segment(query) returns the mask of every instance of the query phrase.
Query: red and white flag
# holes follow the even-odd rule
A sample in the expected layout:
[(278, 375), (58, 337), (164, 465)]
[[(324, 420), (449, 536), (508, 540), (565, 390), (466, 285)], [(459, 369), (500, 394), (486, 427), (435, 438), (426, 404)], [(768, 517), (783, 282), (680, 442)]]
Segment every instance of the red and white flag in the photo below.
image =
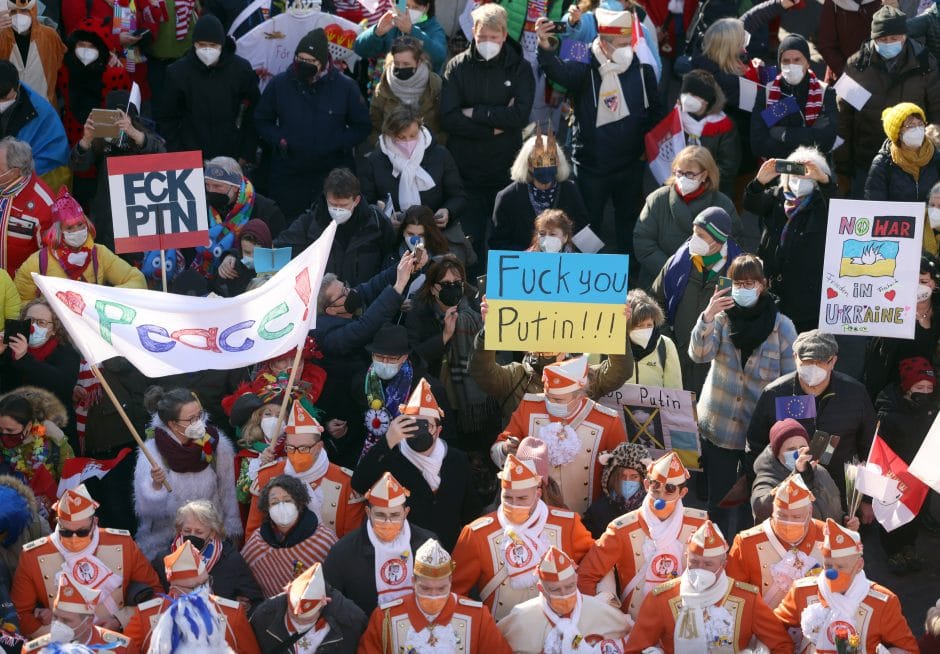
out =
[(663, 184), (671, 174), (671, 165), (675, 157), (686, 145), (681, 119), (678, 107), (674, 107), (670, 113), (655, 127), (645, 135), (645, 149), (651, 172), (659, 184)]
[(102, 478), (122, 461), (131, 452), (131, 448), (123, 448), (114, 459), (101, 460), (85, 457), (77, 457), (67, 460), (63, 465), (62, 472), (56, 496), (61, 497), (66, 490), (73, 489), (87, 480), (93, 478)]
[(920, 448), (909, 466), (909, 472), (940, 494), (940, 466), (935, 465), (940, 459), (940, 417), (934, 422), (923, 441)]
[[(920, 510), (928, 494), (928, 486), (908, 471), (908, 466), (884, 441), (876, 432), (866, 466), (870, 472), (876, 472), (893, 482), (891, 491), (881, 498), (873, 497), (873, 511), (876, 519), (889, 532), (912, 521)], [(860, 492), (867, 492), (864, 488), (859, 487)], [(896, 482), (896, 491), (893, 487)]]
[(642, 24), (635, 10), (633, 14), (632, 46), (635, 54), (641, 63), (651, 66), (654, 69), (657, 80), (661, 75), (661, 71), (660, 66), (655, 57), (643, 32)]

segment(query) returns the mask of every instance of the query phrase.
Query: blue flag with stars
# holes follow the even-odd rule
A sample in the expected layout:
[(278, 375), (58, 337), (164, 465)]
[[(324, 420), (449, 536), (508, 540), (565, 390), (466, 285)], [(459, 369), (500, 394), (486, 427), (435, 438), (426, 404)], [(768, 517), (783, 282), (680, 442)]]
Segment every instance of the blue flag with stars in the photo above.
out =
[(817, 415), (815, 397), (811, 395), (795, 395), (793, 396), (783, 396), (775, 398), (776, 418), (778, 421), (790, 418), (797, 420), (816, 418)]
[(784, 96), (761, 112), (761, 116), (768, 128), (772, 127), (785, 117), (800, 111), (798, 104), (793, 96)]
[(564, 39), (561, 44), (559, 55), (563, 61), (572, 61), (589, 64), (591, 61), (591, 55), (588, 43), (572, 39)]

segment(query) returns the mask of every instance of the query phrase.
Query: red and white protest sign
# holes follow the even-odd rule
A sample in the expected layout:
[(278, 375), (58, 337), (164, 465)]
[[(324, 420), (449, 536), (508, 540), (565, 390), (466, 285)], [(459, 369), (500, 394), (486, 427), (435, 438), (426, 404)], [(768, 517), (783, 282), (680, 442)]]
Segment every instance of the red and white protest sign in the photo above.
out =
[(198, 151), (109, 158), (107, 162), (116, 253), (209, 246), (209, 218), (204, 186), (202, 153)]

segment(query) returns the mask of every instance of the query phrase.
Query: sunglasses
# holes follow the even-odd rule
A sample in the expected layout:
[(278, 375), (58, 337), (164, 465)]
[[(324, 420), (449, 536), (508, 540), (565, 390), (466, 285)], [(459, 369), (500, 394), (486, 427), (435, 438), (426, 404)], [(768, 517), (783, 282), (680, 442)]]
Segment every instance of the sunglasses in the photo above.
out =
[(657, 480), (650, 480), (649, 483), (651, 488), (655, 490), (660, 490), (658, 489), (663, 488), (667, 494), (672, 494), (676, 492), (680, 488), (677, 485), (668, 483), (664, 484)]
[(63, 529), (61, 528), (58, 530), (60, 538), (68, 538), (77, 537), (82, 538), (86, 537), (90, 535), (92, 531), (92, 527), (82, 529), (74, 530)]

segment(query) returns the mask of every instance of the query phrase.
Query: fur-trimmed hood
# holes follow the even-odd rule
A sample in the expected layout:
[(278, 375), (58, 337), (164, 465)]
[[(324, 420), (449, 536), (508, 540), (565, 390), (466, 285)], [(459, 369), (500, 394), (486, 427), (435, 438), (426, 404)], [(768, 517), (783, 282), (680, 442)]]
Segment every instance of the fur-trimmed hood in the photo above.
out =
[(22, 386), (1, 396), (0, 399), (13, 395), (18, 395), (26, 398), (32, 406), (38, 423), (48, 421), (62, 428), (67, 427), (69, 418), (67, 410), (63, 403), (50, 391), (36, 386)]
[(33, 491), (24, 483), (18, 479), (10, 475), (0, 475), (0, 485), (6, 486), (14, 490), (25, 499), (31, 511), (35, 514), (39, 510), (39, 506)]

